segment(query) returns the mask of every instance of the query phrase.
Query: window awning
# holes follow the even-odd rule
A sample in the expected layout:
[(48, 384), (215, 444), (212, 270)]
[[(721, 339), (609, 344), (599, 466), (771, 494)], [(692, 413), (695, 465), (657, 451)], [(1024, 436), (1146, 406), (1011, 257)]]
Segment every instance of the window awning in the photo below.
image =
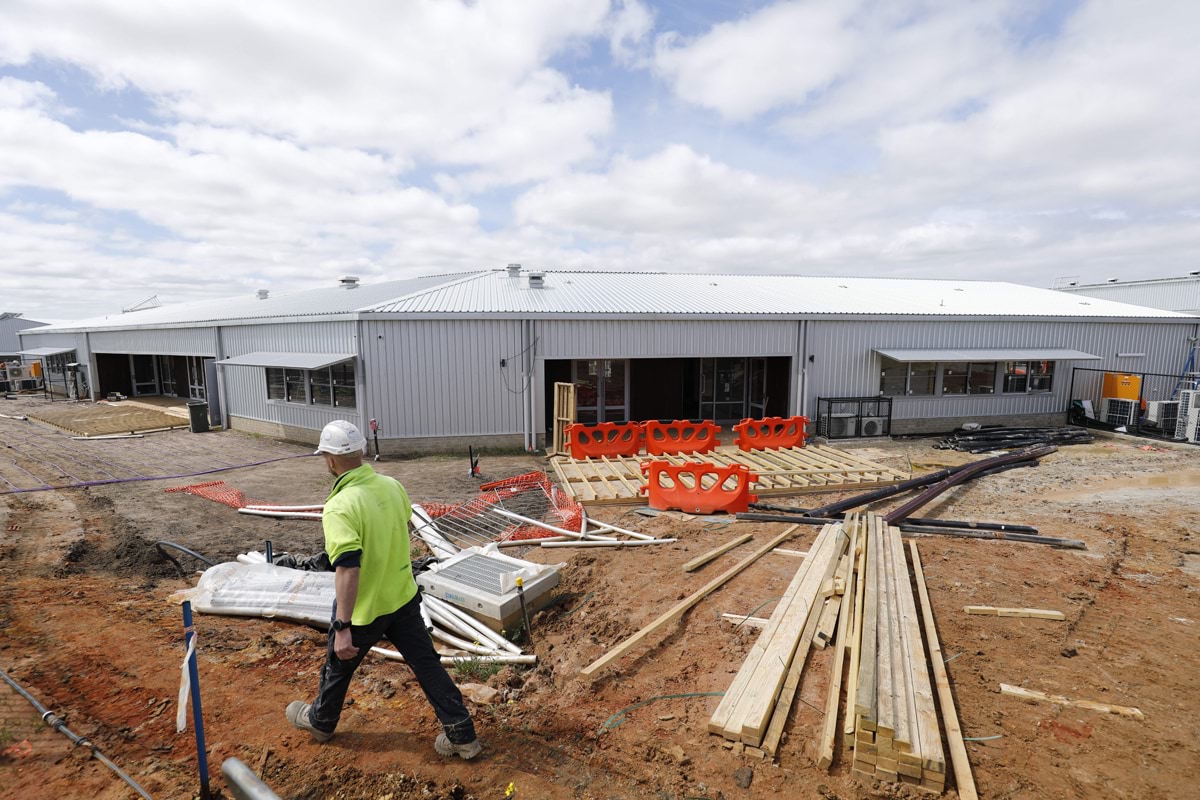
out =
[(1099, 356), (1076, 350), (1044, 348), (1014, 348), (1012, 349), (876, 349), (875, 353), (898, 362), (987, 362), (1010, 361), (1066, 361), (1101, 360)]
[(356, 358), (353, 354), (262, 352), (253, 352), (218, 361), (217, 364), (227, 366), (244, 366), (301, 369), (310, 370), (320, 369)]
[(51, 356), (73, 351), (77, 348), (73, 346), (69, 347), (51, 347), (37, 348), (20, 352), (20, 355), (38, 358)]

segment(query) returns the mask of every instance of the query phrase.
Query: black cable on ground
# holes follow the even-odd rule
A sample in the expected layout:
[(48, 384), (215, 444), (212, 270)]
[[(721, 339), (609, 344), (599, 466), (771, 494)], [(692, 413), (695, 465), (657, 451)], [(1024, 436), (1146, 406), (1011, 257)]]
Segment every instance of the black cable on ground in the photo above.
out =
[(48, 710), (5, 672), (0, 669), (0, 677), (35, 708), (44, 722), (54, 730), (61, 733), (71, 740), (74, 745), (87, 748), (95, 758), (105, 765), (146, 800), (153, 800), (152, 796), (147, 793), (141, 786), (100, 752), (96, 745), (85, 737), (81, 737), (67, 728), (63, 720)]
[(156, 541), (155, 547), (161, 556), (173, 563), (179, 571), (182, 577), (186, 577), (187, 573), (177, 559), (165, 551), (163, 547), (169, 547), (191, 556), (211, 567), (217, 563), (204, 556), (178, 544), (167, 541)]

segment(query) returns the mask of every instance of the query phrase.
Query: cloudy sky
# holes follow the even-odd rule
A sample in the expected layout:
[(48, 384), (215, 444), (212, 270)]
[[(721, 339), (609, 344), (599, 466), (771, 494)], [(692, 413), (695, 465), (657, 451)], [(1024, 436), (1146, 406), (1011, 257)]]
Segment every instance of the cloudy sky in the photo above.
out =
[(113, 311), (156, 293), (165, 302), (329, 285), (348, 272), (370, 281), (521, 263), (541, 267), (1007, 279), (1046, 287), (1065, 275), (1090, 280), (1178, 275), (1200, 268), (1200, 5), (1191, 0), (982, 0), (799, 0), (509, 0), (372, 2), (73, 0), (3, 0), (0, 23), (0, 308), (54, 321)]

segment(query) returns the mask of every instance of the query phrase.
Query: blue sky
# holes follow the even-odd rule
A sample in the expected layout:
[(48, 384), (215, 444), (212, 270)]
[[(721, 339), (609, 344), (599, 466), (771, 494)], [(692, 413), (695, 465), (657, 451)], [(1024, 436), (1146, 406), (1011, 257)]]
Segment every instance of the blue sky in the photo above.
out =
[(1057, 278), (1161, 277), (1195, 270), (1200, 242), (1200, 115), (1198, 111), (1200, 6), (1160, 1), (1151, 15), (1132, 2), (803, 0), (798, 2), (579, 0), (368, 2), (336, 7), (318, 2), (220, 0), (168, 10), (115, 0), (11, 0), (0, 25), (0, 286), (6, 309), (53, 321), (107, 313), (157, 293), (164, 303), (328, 285), (347, 272), (372, 281), (517, 263), (541, 267), (1004, 279), (1047, 287)]

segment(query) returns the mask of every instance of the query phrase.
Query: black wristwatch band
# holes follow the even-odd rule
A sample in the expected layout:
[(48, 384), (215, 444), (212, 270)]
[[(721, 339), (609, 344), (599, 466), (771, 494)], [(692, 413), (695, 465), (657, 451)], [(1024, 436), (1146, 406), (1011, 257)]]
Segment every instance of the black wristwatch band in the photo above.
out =
[(334, 631), (339, 631), (351, 628), (351, 623), (340, 620), (335, 618), (332, 622), (332, 627)]

